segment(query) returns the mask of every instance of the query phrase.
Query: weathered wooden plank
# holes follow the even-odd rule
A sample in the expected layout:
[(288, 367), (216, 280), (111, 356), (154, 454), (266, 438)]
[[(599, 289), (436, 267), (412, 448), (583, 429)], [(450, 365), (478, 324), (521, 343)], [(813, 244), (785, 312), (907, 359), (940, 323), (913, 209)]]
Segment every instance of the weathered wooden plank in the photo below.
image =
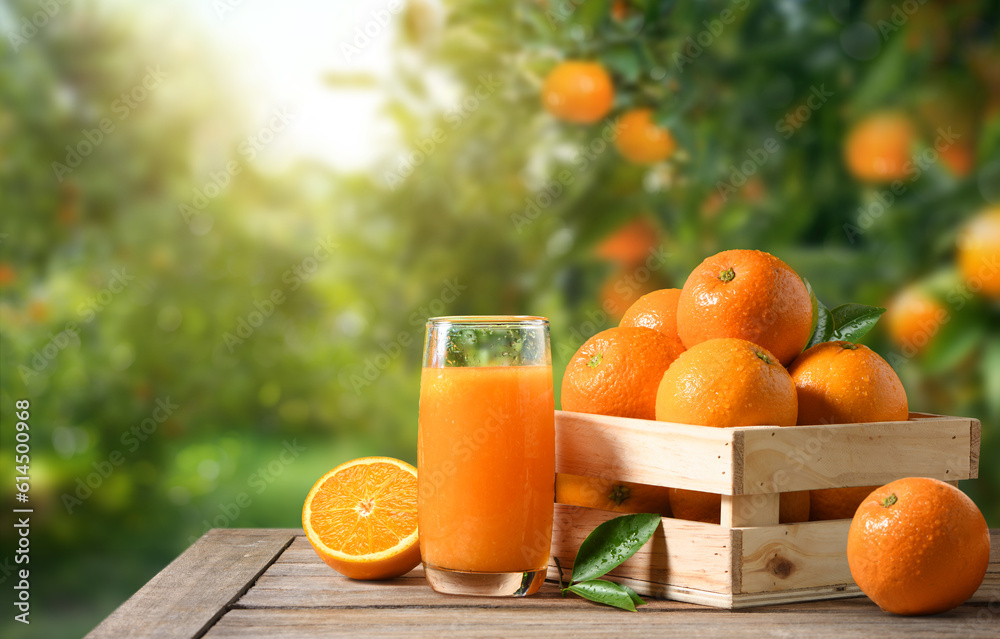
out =
[(712, 492), (725, 495), (763, 494), (842, 486), (880, 485), (904, 476), (922, 476), (954, 481), (977, 477), (980, 429), (977, 419), (911, 413), (910, 421), (789, 427), (765, 426), (718, 429), (699, 426), (557, 411), (556, 418), (556, 472)]
[(262, 574), (301, 531), (294, 529), (212, 529), (159, 573), (86, 636), (90, 638), (198, 637), (225, 612), (227, 607), (245, 593), (257, 577)]
[(271, 639), (342, 636), (421, 637), (477, 636), (500, 637), (550, 637), (561, 636), (586, 637), (639, 637), (660, 636), (683, 637), (813, 637), (839, 639), (850, 636), (923, 638), (997, 636), (997, 617), (979, 619), (980, 612), (989, 612), (982, 606), (965, 606), (941, 615), (920, 618), (887, 616), (866, 600), (850, 600), (819, 608), (788, 607), (764, 614), (758, 612), (740, 613), (705, 608), (682, 610), (661, 602), (640, 608), (639, 613), (628, 613), (591, 604), (585, 609), (570, 609), (554, 606), (542, 613), (532, 610), (481, 608), (438, 609), (408, 608), (372, 610), (345, 609), (331, 610), (235, 609), (226, 614), (205, 636), (210, 639), (261, 637)]

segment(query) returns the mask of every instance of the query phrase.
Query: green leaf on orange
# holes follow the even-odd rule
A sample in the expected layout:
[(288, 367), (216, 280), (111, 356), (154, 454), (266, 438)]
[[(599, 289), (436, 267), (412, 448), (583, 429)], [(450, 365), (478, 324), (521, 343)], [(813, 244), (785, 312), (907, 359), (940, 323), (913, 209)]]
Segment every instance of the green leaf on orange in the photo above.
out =
[(833, 330), (828, 340), (823, 341), (843, 341), (856, 342), (871, 330), (886, 309), (884, 308), (851, 303), (838, 306), (830, 311), (833, 326)]

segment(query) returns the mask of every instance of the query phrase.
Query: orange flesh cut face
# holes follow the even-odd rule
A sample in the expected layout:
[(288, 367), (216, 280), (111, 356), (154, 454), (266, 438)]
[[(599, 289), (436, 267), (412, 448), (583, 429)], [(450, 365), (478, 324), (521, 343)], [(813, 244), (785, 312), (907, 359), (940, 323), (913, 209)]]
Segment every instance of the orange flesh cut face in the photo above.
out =
[(416, 491), (405, 486), (416, 482), (414, 477), (402, 474), (398, 468), (385, 464), (348, 467), (326, 480), (313, 499), (310, 520), (313, 529), (323, 540), (337, 540), (339, 547), (330, 547), (348, 555), (359, 556), (382, 552), (391, 548), (417, 530)]
[(323, 560), (346, 576), (362, 579), (384, 579), (403, 574), (419, 562), (417, 527), (417, 485), (416, 470), (410, 465), (395, 459), (374, 457), (347, 462), (326, 474), (311, 490), (303, 509), (303, 524), (310, 542)]

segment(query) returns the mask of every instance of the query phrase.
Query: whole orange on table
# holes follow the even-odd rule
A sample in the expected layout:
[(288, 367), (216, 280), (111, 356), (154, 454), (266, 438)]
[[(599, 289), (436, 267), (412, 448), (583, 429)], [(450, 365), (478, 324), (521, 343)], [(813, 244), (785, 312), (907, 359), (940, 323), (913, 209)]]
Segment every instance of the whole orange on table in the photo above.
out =
[[(907, 397), (900, 379), (886, 361), (868, 347), (844, 341), (819, 343), (804, 352), (790, 365), (789, 372), (796, 388), (798, 399), (797, 425), (812, 425), (875, 422), (882, 421), (907, 421), (909, 414)], [(861, 502), (876, 486), (863, 486), (812, 490), (810, 520), (820, 520), (850, 518)]]
[(687, 349), (713, 338), (739, 338), (755, 343), (772, 353), (782, 365), (787, 365), (802, 351), (811, 336), (813, 314), (810, 295), (801, 278), (783, 261), (768, 253), (752, 250), (728, 250), (709, 257), (693, 270), (684, 284), (678, 301), (677, 322), (679, 336)]
[(412, 465), (397, 459), (386, 457), (367, 457), (346, 462), (323, 475), (308, 493), (303, 507), (302, 524), (308, 540), (323, 561), (345, 576), (365, 580), (389, 579), (406, 573), (420, 563), (417, 520), (417, 471)]
[(610, 76), (601, 64), (594, 62), (571, 60), (560, 63), (546, 77), (542, 91), (542, 100), (546, 109), (556, 117), (569, 122), (584, 124), (591, 124), (604, 118), (611, 110), (614, 99), (614, 88)]
[(960, 489), (938, 480), (925, 478), (904, 478), (878, 488), (861, 504), (853, 518), (848, 536), (847, 557), (852, 576), (863, 592), (885, 611), (903, 615), (935, 614), (955, 608), (970, 598), (982, 583), (989, 563), (990, 547), (989, 531), (984, 517), (972, 501)]
[(676, 148), (676, 143), (669, 130), (656, 124), (653, 120), (653, 113), (651, 109), (633, 109), (622, 115), (619, 124), (618, 134), (615, 140), (615, 144), (620, 154), (629, 161), (638, 164), (652, 164), (666, 159), (671, 156)]
[(654, 420), (658, 386), (663, 374), (680, 353), (677, 344), (661, 333), (645, 327), (627, 328), (618, 327), (600, 332), (585, 342), (572, 357), (564, 373), (561, 388), (561, 405), (563, 410), (587, 413)]

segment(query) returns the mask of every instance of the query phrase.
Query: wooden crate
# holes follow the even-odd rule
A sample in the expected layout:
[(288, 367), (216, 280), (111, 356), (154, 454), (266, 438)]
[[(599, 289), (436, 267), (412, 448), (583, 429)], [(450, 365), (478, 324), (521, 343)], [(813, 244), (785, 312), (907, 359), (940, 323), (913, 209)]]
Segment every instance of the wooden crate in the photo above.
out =
[[(979, 420), (910, 412), (910, 421), (790, 427), (757, 426), (724, 429), (556, 411), (556, 472), (718, 493), (722, 495), (721, 525), (663, 518), (661, 527), (637, 554), (609, 574), (644, 595), (725, 608), (737, 608), (855, 596), (860, 594), (850, 575), (846, 557), (846, 543), (850, 520), (778, 524), (778, 501), (780, 492), (836, 487), (879, 485), (907, 476), (929, 477), (955, 483), (978, 476), (981, 427)], [(619, 513), (556, 503), (552, 552), (567, 573), (580, 545), (590, 530)], [(558, 576), (553, 562), (548, 577)]]

